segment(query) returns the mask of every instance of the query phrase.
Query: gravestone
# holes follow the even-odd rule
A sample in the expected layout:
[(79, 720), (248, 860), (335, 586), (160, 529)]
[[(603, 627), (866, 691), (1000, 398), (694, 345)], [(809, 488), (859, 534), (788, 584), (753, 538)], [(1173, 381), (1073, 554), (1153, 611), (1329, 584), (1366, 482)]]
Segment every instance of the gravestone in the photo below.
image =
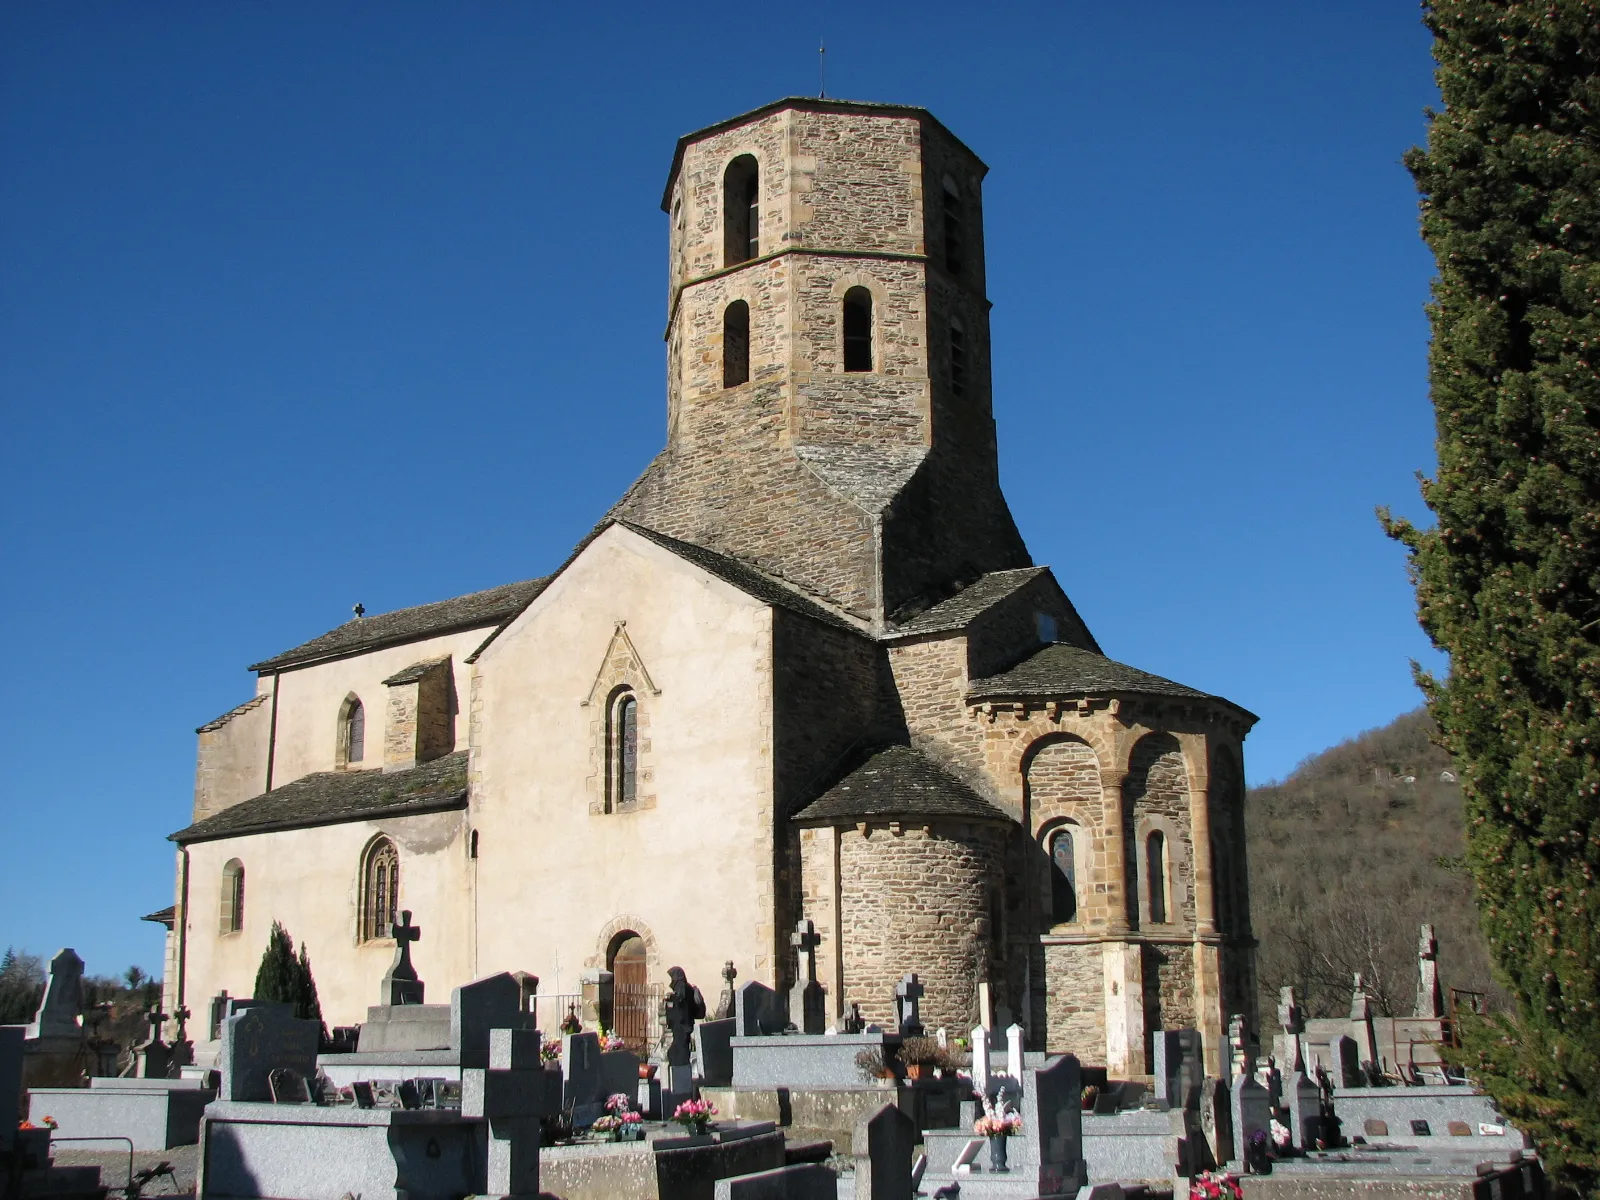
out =
[(1199, 1084), (1203, 1081), (1202, 1043), (1199, 1031), (1191, 1029), (1156, 1031), (1153, 1041), (1153, 1068), (1155, 1097), (1172, 1108), (1193, 1110), (1199, 1106)]
[(1023, 1044), (1024, 1040), (1024, 1031), (1021, 1026), (1014, 1023), (1006, 1028), (1007, 1046), (1007, 1074), (1011, 1080), (1020, 1082), (1023, 1075), (1025, 1060)]
[(924, 1028), (920, 1019), (920, 1000), (926, 991), (915, 973), (907, 973), (895, 989), (895, 1003), (898, 1031), (902, 1037), (919, 1037), (923, 1035)]
[(796, 948), (799, 972), (797, 981), (790, 994), (789, 1008), (791, 1019), (799, 1031), (806, 1034), (823, 1034), (826, 1024), (826, 1008), (824, 990), (816, 979), (815, 952), (821, 940), (812, 921), (802, 918), (791, 937), (791, 943)]
[(1447, 1131), (1450, 1136), (1472, 1136), (1472, 1130), (1470, 1125), (1466, 1122), (1458, 1120), (1451, 1120), (1447, 1122)]
[(757, 981), (751, 980), (737, 988), (735, 1005), (736, 1037), (751, 1037), (782, 1033), (788, 1020), (777, 992)]
[(268, 1073), (268, 1081), (271, 1100), (275, 1103), (309, 1104), (313, 1101), (306, 1077), (293, 1067), (274, 1067)]
[(694, 1030), (695, 1056), (699, 1066), (700, 1082), (702, 1086), (731, 1086), (733, 1078), (733, 1053), (731, 1043), (737, 1021), (730, 1019), (696, 1021)]
[(851, 1002), (841, 1016), (839, 1029), (842, 1034), (851, 1035), (862, 1033), (865, 1028), (866, 1023), (861, 1013), (859, 1002)]
[(627, 1050), (603, 1052), (600, 1057), (601, 1069), (601, 1093), (605, 1098), (615, 1094), (627, 1095), (632, 1103), (638, 1088), (640, 1058)]
[(914, 1194), (912, 1183), (912, 1155), (917, 1133), (915, 1122), (895, 1105), (886, 1104), (860, 1118), (855, 1125), (852, 1145), (855, 1170), (855, 1200), (910, 1200)]
[(1437, 1019), (1444, 1017), (1443, 997), (1438, 974), (1437, 951), (1438, 947), (1432, 924), (1423, 924), (1420, 928), (1418, 951), (1418, 986), (1415, 1009), (1415, 1016), (1424, 1018)]
[(1207, 1077), (1202, 1084), (1200, 1092), (1200, 1128), (1210, 1150), (1214, 1162), (1219, 1166), (1231, 1160), (1234, 1144), (1230, 1094), (1228, 1083), (1213, 1077)]
[(54, 1038), (80, 1039), (83, 1031), (79, 1014), (83, 1006), (82, 976), (85, 964), (72, 948), (64, 948), (50, 961), (48, 982), (33, 1021), (26, 1028), (25, 1039), (29, 1041)]
[(711, 1019), (722, 1020), (734, 1019), (736, 1015), (736, 1002), (734, 982), (738, 974), (732, 960), (727, 960), (721, 975), (725, 982), (725, 986), (720, 996), (717, 1007)]
[(491, 1031), (495, 1029), (523, 1029), (531, 1019), (522, 1010), (522, 985), (511, 973), (500, 973), (453, 989), (450, 1007), (450, 1046), (458, 1052), (462, 1067), (483, 1068), (487, 1062)]
[(1241, 1162), (1246, 1160), (1253, 1137), (1258, 1133), (1265, 1134), (1270, 1141), (1271, 1106), (1267, 1089), (1247, 1075), (1240, 1075), (1231, 1080), (1230, 1095), (1230, 1121), (1232, 1126), (1235, 1150), (1234, 1159)]
[(1320, 1092), (1314, 1079), (1302, 1072), (1291, 1072), (1285, 1077), (1283, 1087), (1283, 1107), (1287, 1109), (1293, 1145), (1302, 1150), (1313, 1148), (1321, 1126)]
[(981, 1025), (970, 1030), (972, 1063), (971, 1074), (974, 1094), (986, 1097), (991, 1095), (991, 1067), (988, 1029)]
[(396, 955), (382, 982), (380, 1003), (386, 1005), (419, 1005), (423, 1003), (425, 986), (419, 978), (410, 958), (410, 945), (421, 938), (421, 929), (411, 924), (411, 910), (401, 910), (401, 921), (392, 925), (391, 931), (396, 943)]
[(1351, 1037), (1337, 1035), (1329, 1040), (1331, 1071), (1338, 1086), (1344, 1088), (1361, 1087), (1364, 1081), (1356, 1042)]
[(539, 1034), (535, 1029), (495, 1029), (490, 1034), (486, 1067), (463, 1070), (461, 1115), (487, 1120), (486, 1195), (510, 1198), (536, 1198), (540, 1192), (539, 1154), (541, 1117), (555, 1111), (559, 1102), (549, 1085), (550, 1073), (543, 1069)]
[(9, 1151), (14, 1141), (19, 1122), (18, 1101), (21, 1094), (25, 1027), (0, 1025), (0, 1152)]
[(563, 1034), (561, 1051), (562, 1091), (562, 1106), (569, 1108), (591, 1105), (602, 1102), (601, 1052), (598, 1037), (595, 1033)]
[(166, 1079), (173, 1064), (171, 1048), (161, 1040), (161, 1032), (166, 1016), (158, 1003), (144, 1013), (148, 1025), (148, 1032), (145, 1041), (134, 1047), (134, 1077), (144, 1079)]
[(1353, 988), (1350, 1015), (1350, 1035), (1355, 1041), (1358, 1067), (1368, 1063), (1376, 1064), (1379, 1059), (1374, 1022), (1374, 1007), (1372, 999), (1365, 987), (1363, 975), (1356, 973), (1353, 977)]
[(1431, 1129), (1428, 1121), (1424, 1119), (1411, 1119), (1409, 1123), (1411, 1132), (1413, 1136), (1432, 1137)]
[(290, 1014), (288, 1005), (268, 1006), (252, 1006), (224, 1020), (218, 1061), (221, 1074), (219, 1098), (228, 1101), (270, 1102), (272, 1097), (268, 1074), (276, 1068), (292, 1068), (306, 1078), (315, 1075), (320, 1028), (317, 1021), (296, 1019)]
[(1303, 1036), (1305, 1029), (1304, 1011), (1299, 1006), (1294, 986), (1281, 987), (1277, 1013), (1281, 1029), (1274, 1037), (1274, 1056), (1285, 1072), (1306, 1071)]

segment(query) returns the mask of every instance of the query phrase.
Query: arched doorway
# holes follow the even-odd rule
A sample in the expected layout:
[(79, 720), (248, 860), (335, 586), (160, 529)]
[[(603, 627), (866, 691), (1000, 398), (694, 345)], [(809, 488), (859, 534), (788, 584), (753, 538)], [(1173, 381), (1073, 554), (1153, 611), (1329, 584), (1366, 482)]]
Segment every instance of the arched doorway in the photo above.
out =
[(608, 968), (613, 974), (613, 1009), (611, 1021), (612, 1032), (623, 1039), (634, 1053), (645, 1055), (649, 1050), (653, 1004), (648, 978), (646, 947), (643, 938), (633, 931), (623, 931), (616, 935), (608, 950)]

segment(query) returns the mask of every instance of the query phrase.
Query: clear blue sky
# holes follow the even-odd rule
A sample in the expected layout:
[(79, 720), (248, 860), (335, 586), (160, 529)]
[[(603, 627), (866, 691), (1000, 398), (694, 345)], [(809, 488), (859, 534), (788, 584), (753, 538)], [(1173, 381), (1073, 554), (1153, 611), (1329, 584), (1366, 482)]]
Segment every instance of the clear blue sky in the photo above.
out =
[(1034, 557), (1055, 570), (1111, 656), (1229, 697), (1262, 717), (1247, 745), (1252, 782), (1283, 776), (1303, 757), (1418, 704), (1407, 660), (1436, 661), (1416, 626), (1401, 553), (1375, 525), (1375, 504), (1424, 518), (1412, 473), (1433, 466), (1423, 305), (1431, 271), (1401, 153), (1424, 136), (1423, 107), (1434, 100), (1427, 37), (1410, 3), (909, 4), (181, 3), (18, 1), (0, 6), (0, 613), (8, 643), (0, 704), (11, 759), (0, 783), (0, 946), (79, 949), (93, 973), (160, 965), (160, 930), (136, 918), (172, 902), (172, 831), (189, 820), (195, 727), (252, 694), (245, 666), (344, 621), (357, 600), (376, 613), (549, 572), (664, 440), (665, 218), (657, 206), (676, 136), (784, 95), (817, 91), (817, 39), (826, 36), (829, 95), (928, 106), (990, 164), (986, 208), (1002, 479)]

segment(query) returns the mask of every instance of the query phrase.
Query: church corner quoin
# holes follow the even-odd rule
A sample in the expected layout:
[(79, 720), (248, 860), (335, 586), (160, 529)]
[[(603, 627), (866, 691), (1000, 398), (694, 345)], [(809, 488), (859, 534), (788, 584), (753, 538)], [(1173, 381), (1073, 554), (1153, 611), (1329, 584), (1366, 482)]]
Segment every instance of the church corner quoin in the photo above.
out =
[(415, 608), (359, 618), (255, 665), (256, 695), (200, 729), (193, 823), (180, 831), (165, 1010), (203, 1010), (218, 994), (247, 995), (272, 923), (283, 922), (312, 953), (329, 1027), (361, 1022), (396, 954), (392, 929), (406, 910), (426, 932), (410, 951), (431, 998), (499, 970), (537, 974), (544, 994), (575, 994), (611, 972), (603, 1020), (652, 1040), (670, 967), (707, 987), (731, 959), (740, 978), (787, 990), (802, 973), (791, 933), (804, 920), (829, 1025), (851, 1012), (891, 1025), (897, 981), (917, 972), (928, 1026), (970, 1027), (986, 1002), (1026, 1026), (1031, 1044), (1122, 1073), (1148, 1073), (1153, 1028), (1199, 1028), (1213, 1074), (1232, 1014), (1255, 1020), (1254, 952), (1243, 829), (1243, 740), (1256, 718), (1231, 702), (1107, 658), (1048, 568), (1032, 564), (999, 487), (991, 401), (980, 160), (925, 109), (789, 98), (681, 138), (669, 176), (668, 445), (554, 573)]

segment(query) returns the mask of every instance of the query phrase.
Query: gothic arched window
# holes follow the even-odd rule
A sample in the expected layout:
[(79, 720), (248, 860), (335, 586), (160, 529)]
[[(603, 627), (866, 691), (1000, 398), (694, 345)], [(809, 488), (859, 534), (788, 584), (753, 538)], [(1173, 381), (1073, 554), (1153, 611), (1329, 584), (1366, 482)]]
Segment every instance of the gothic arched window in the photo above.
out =
[(748, 304), (741, 299), (728, 304), (723, 317), (723, 388), (730, 388), (748, 382), (750, 374), (750, 317)]
[(360, 763), (364, 758), (365, 722), (364, 707), (359, 698), (351, 697), (346, 703), (341, 740), (343, 741), (344, 760), (347, 764)]
[(1052, 923), (1058, 924), (1075, 920), (1077, 915), (1076, 848), (1074, 833), (1071, 828), (1061, 828), (1050, 837)]
[(873, 347), (872, 343), (873, 305), (871, 292), (865, 287), (857, 286), (849, 289), (843, 299), (842, 327), (843, 337), (843, 363), (845, 372), (869, 372), (873, 370)]
[(962, 201), (958, 186), (948, 175), (943, 181), (944, 262), (947, 269), (951, 274), (960, 274), (964, 261), (965, 222)]
[(632, 691), (623, 688), (613, 698), (608, 717), (607, 755), (608, 761), (608, 811), (616, 812), (634, 809), (637, 798), (638, 750), (638, 702)]
[(1162, 831), (1156, 830), (1149, 833), (1146, 839), (1145, 865), (1146, 869), (1149, 921), (1155, 924), (1164, 924), (1168, 921), (1167, 867), (1166, 837)]
[(724, 179), (724, 210), (725, 266), (733, 266), (757, 257), (760, 252), (759, 170), (756, 159), (750, 155), (741, 155), (728, 164)]
[(397, 850), (389, 839), (381, 837), (374, 840), (367, 849), (362, 868), (362, 919), (360, 935), (363, 941), (390, 937), (398, 910), (399, 867)]
[(239, 859), (231, 859), (223, 867), (221, 885), (221, 899), (219, 929), (224, 934), (239, 932), (243, 928), (244, 886), (245, 876), (242, 864)]
[(964, 394), (967, 372), (967, 351), (964, 327), (957, 321), (952, 319), (949, 330), (949, 367), (952, 390), (958, 396)]

